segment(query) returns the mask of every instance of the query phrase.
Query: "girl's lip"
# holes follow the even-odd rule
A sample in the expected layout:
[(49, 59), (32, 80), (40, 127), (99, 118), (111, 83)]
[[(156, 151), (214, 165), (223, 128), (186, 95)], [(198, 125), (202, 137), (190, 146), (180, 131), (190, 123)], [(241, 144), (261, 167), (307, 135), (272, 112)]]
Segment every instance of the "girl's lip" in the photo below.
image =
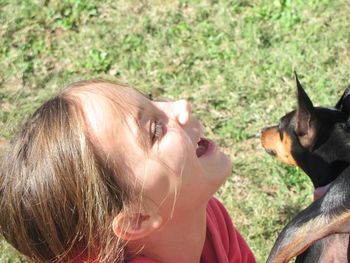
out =
[(209, 140), (207, 139), (209, 143), (207, 150), (203, 156), (206, 156), (211, 154), (216, 151), (217, 146), (216, 145), (212, 140)]

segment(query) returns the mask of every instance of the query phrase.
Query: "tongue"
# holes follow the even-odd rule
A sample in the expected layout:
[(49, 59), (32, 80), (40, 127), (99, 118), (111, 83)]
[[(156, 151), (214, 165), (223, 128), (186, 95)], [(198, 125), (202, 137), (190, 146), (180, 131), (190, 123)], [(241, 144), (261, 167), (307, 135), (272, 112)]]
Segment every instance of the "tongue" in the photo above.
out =
[(198, 144), (198, 146), (196, 150), (196, 154), (198, 158), (200, 157), (206, 152), (208, 144), (207, 141), (202, 139)]

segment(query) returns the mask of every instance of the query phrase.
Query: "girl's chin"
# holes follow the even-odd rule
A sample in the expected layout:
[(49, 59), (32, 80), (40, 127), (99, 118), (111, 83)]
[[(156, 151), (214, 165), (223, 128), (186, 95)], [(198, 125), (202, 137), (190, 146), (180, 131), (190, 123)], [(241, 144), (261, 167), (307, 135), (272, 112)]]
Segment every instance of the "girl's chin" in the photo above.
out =
[(218, 184), (218, 187), (225, 183), (226, 179), (232, 174), (232, 163), (229, 157), (228, 156), (223, 154), (222, 159), (221, 165), (215, 166), (210, 167), (207, 171), (210, 178), (210, 179)]

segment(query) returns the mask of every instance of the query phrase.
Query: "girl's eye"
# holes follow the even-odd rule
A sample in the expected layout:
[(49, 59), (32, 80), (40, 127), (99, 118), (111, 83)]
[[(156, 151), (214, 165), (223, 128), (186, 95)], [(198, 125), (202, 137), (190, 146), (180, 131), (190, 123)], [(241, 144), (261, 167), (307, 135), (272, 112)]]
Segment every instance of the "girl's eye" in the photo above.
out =
[(163, 122), (160, 120), (158, 119), (154, 121), (151, 126), (151, 140), (152, 144), (157, 140), (161, 138), (163, 131)]

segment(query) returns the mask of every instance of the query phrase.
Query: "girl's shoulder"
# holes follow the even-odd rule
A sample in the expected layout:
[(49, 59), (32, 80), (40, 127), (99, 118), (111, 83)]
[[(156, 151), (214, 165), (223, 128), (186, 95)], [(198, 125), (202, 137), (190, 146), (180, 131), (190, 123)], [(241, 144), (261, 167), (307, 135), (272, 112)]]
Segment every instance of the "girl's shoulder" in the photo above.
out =
[(207, 216), (207, 224), (217, 224), (215, 225), (220, 226), (223, 224), (228, 226), (232, 226), (232, 221), (230, 216), (228, 212), (224, 206), (217, 198), (213, 197), (209, 200), (207, 207), (207, 212), (206, 210)]
[(211, 198), (207, 207), (207, 233), (202, 255), (201, 262), (210, 263), (214, 262), (255, 263), (255, 258), (248, 245), (234, 225), (230, 216), (223, 204), (217, 198)]

